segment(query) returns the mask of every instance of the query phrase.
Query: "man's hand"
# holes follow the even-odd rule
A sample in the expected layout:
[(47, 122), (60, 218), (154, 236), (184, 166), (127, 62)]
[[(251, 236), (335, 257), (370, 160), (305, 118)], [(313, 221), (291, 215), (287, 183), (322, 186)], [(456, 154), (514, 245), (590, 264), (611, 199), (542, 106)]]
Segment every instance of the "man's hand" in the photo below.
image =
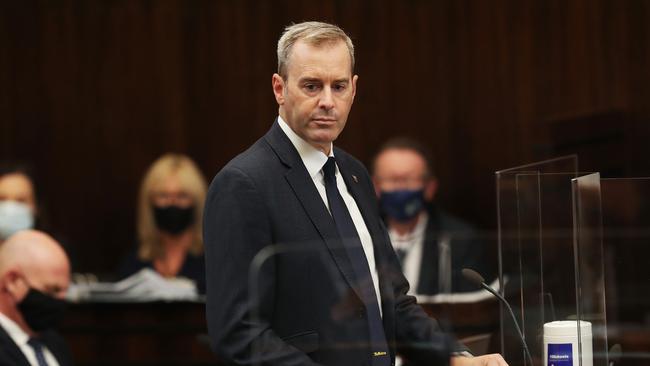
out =
[(450, 365), (453, 366), (509, 366), (500, 354), (490, 354), (486, 355), (473, 357), (465, 357), (461, 356), (453, 357), (451, 359)]

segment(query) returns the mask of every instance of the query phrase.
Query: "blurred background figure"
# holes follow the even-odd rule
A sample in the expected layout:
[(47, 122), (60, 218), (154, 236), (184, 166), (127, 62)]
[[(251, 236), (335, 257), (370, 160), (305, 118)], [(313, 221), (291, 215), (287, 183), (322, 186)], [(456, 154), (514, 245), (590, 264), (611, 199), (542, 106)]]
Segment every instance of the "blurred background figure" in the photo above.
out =
[(17, 162), (1, 162), (0, 167), (0, 243), (13, 234), (25, 229), (34, 229), (42, 231), (56, 238), (57, 242), (63, 247), (74, 269), (78, 265), (76, 252), (63, 237), (52, 231), (43, 203), (38, 193), (36, 174), (29, 164)]
[(388, 228), (391, 241), (402, 265), (402, 269), (411, 286), (410, 294), (430, 295), (442, 293), (474, 291), (477, 287), (462, 278), (461, 270), (466, 267), (471, 268), (486, 276), (488, 267), (483, 256), (483, 244), (477, 240), (475, 230), (468, 224), (444, 211), (433, 202), (438, 189), (438, 182), (434, 174), (431, 155), (426, 147), (417, 141), (403, 137), (390, 139), (380, 148), (373, 161), (373, 179), (383, 215)]
[(64, 250), (56, 241), (45, 233), (32, 230), (24, 230), (9, 237), (0, 248), (0, 365), (33, 366), (63, 366), (72, 364), (71, 354), (62, 337), (57, 334), (55, 329), (66, 308), (65, 296), (70, 282), (70, 265)]
[(124, 278), (145, 268), (152, 268), (166, 278), (183, 277), (194, 281), (200, 294), (205, 292), (205, 270), (203, 253), (202, 228), (203, 205), (205, 200), (207, 184), (197, 165), (187, 156), (176, 154), (165, 154), (152, 164), (145, 175), (139, 192), (137, 218), (138, 248), (123, 259), (118, 272), (120, 277)]
[(25, 165), (21, 164), (5, 162), (0, 164), (0, 243), (13, 234), (21, 230), (30, 229), (35, 227), (39, 211), (37, 208), (37, 202), (33, 176), (31, 169)]

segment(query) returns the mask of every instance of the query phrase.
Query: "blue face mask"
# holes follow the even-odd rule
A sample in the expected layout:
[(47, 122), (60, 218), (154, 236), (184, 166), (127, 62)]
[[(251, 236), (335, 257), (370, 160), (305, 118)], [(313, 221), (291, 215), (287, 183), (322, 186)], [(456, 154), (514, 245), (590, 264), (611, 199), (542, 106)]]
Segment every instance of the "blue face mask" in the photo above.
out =
[(381, 209), (385, 215), (397, 221), (405, 222), (415, 218), (420, 213), (424, 206), (424, 189), (418, 190), (406, 190), (384, 191), (381, 192), (379, 200)]

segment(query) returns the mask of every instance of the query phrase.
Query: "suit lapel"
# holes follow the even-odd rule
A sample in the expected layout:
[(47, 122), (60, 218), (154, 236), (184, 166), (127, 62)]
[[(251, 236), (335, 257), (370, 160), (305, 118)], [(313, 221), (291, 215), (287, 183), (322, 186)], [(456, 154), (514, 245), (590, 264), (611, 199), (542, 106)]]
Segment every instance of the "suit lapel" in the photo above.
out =
[(363, 177), (362, 172), (358, 172), (351, 168), (345, 159), (341, 159), (341, 161), (338, 165), (343, 178), (349, 191), (353, 197), (364, 219), (365, 224), (369, 231), (376, 248), (376, 242), (381, 236), (381, 230), (375, 214), (372, 214), (377, 210), (372, 199), (368, 199), (367, 194), (361, 185), (360, 178)]
[[(29, 366), (29, 362), (25, 356), (15, 343), (9, 336), (4, 329), (0, 326), (0, 355), (5, 354), (7, 358), (6, 362), (7, 361), (11, 361), (10, 365), (25, 366)], [(0, 356), (0, 361), (5, 362), (5, 360)]]
[(281, 129), (276, 121), (265, 137), (267, 141), (278, 157), (288, 168), (285, 178), (303, 207), (309, 218), (324, 241), (336, 264), (348, 284), (355, 292), (359, 298), (363, 298), (356, 284), (354, 270), (347, 254), (346, 248), (342, 244), (335, 224), (323, 201), (297, 152), (291, 142)]
[[(392, 269), (387, 264), (390, 253), (386, 253), (386, 248), (390, 248), (390, 243), (386, 242), (386, 238), (385, 233), (381, 226), (377, 212), (376, 202), (372, 197), (368, 197), (368, 188), (363, 187), (362, 179), (366, 176), (366, 172), (355, 170), (353, 165), (349, 164), (348, 160), (343, 158), (339, 160), (338, 156), (344, 157), (340, 152), (337, 156), (337, 163), (342, 176), (362, 215), (372, 239), (376, 263), (379, 279), (380, 294), (382, 306), (383, 322), (385, 333), (389, 344), (394, 343), (394, 295), (392, 292), (392, 286), (388, 278), (390, 277), (386, 272)], [(374, 190), (369, 193), (374, 195)]]

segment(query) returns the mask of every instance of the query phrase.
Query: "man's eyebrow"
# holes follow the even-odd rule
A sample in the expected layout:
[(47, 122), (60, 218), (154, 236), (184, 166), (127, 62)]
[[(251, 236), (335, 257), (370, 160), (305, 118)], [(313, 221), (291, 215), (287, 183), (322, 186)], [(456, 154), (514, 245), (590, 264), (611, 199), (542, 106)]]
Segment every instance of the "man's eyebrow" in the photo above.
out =
[(300, 78), (299, 81), (301, 83), (305, 83), (309, 82), (314, 83), (320, 83), (322, 82), (320, 79), (311, 77)]
[[(299, 78), (299, 83), (322, 83), (322, 80), (318, 78), (312, 77), (305, 77), (300, 79)], [(334, 80), (334, 83), (349, 83), (351, 79), (347, 78), (342, 78)]]

